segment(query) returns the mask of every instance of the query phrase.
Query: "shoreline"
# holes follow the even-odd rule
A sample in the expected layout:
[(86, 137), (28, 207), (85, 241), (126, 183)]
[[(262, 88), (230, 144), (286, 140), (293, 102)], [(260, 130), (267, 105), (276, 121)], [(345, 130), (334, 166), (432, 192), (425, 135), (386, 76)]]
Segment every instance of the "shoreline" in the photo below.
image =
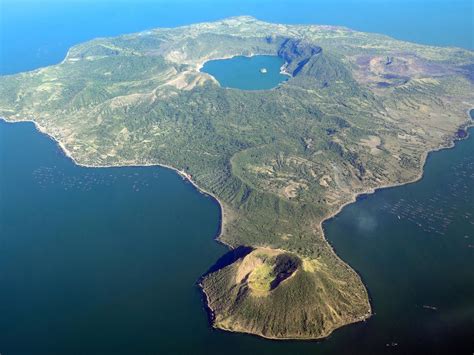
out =
[(474, 120), (470, 116), (470, 112), (473, 108), (467, 110), (467, 114), (470, 119), (470, 122), (468, 121), (464, 124), (458, 127), (458, 129), (466, 129), (467, 133), (466, 137), (460, 138), (452, 137), (450, 141), (445, 143), (448, 143), (448, 145), (441, 144), (441, 145), (431, 150), (425, 151), (422, 155), (420, 168), (417, 175), (410, 181), (383, 185), (379, 187), (374, 187), (352, 195), (351, 200), (343, 204), (336, 212), (328, 214), (320, 223), (320, 228), (324, 233), (322, 225), (327, 221), (339, 214), (344, 207), (353, 203), (357, 202), (357, 198), (362, 195), (368, 195), (373, 194), (382, 189), (393, 188), (405, 185), (414, 183), (422, 179), (424, 172), (427, 159), (430, 154), (443, 150), (447, 149), (451, 149), (455, 147), (455, 142), (461, 140), (468, 139), (470, 135), (467, 129), (474, 127)]
[(195, 70), (200, 73), (204, 73), (210, 75), (210, 74), (201, 71), (201, 70), (207, 62), (217, 60), (225, 60), (234, 58), (240, 56), (248, 58), (251, 58), (255, 56), (262, 55), (269, 55), (267, 54), (263, 54), (255, 53), (251, 52), (251, 53), (246, 55), (242, 54), (229, 55), (214, 57), (207, 58), (199, 60), (194, 66), (195, 66)]
[(343, 210), (347, 206), (357, 201), (358, 196), (366, 194), (373, 194), (382, 189), (393, 188), (417, 182), (422, 179), (424, 172), (427, 159), (430, 154), (441, 150), (455, 148), (455, 141), (468, 139), (470, 136), (468, 129), (474, 127), (474, 120), (469, 113), (474, 107), (465, 111), (469, 119), (462, 125), (457, 128), (465, 128), (468, 134), (463, 138), (458, 138), (452, 137), (447, 146), (443, 144), (433, 149), (423, 153), (421, 161), (422, 163), (419, 171), (415, 178), (407, 182), (401, 183), (383, 185), (383, 186), (369, 189), (364, 192), (354, 193), (350, 201), (343, 204), (333, 213), (331, 213), (324, 217), (319, 224), (319, 228), (321, 232), (322, 238), (327, 244), (336, 257), (349, 270), (354, 273), (366, 290), (368, 299), (369, 310), (370, 312), (363, 317), (335, 328), (326, 335), (316, 338), (299, 338), (269, 337), (262, 334), (247, 332), (240, 330), (238, 331), (216, 326), (214, 322), (215, 316), (215, 310), (210, 306), (209, 297), (202, 284), (202, 276), (198, 284), (204, 297), (205, 302), (205, 306), (212, 328), (235, 333), (241, 333), (274, 341), (284, 340), (297, 341), (311, 341), (320, 342), (327, 338), (335, 331), (346, 326), (364, 321), (374, 316), (372, 302), (367, 285), (363, 281), (359, 273), (346, 262), (340, 258), (335, 249), (327, 238), (324, 229), (323, 224), (333, 218)]
[[(352, 195), (350, 200), (340, 206), (336, 211), (325, 216), (320, 222), (318, 226), (324, 241), (338, 260), (350, 271), (354, 273), (364, 287), (367, 293), (369, 312), (362, 317), (339, 326), (331, 330), (327, 334), (317, 338), (312, 338), (270, 337), (254, 332), (247, 332), (244, 330), (233, 330), (216, 326), (214, 322), (215, 318), (215, 312), (210, 303), (209, 297), (202, 284), (202, 276), (197, 280), (197, 284), (201, 290), (210, 322), (212, 328), (235, 333), (241, 333), (259, 337), (271, 340), (316, 341), (321, 341), (327, 338), (335, 331), (346, 326), (364, 321), (374, 316), (372, 302), (370, 298), (368, 288), (357, 271), (346, 262), (340, 258), (336, 251), (327, 238), (325, 233), (323, 224), (333, 218), (338, 214), (347, 206), (357, 201), (358, 196), (366, 194), (373, 194), (382, 189), (392, 188), (409, 184), (414, 183), (422, 179), (429, 154), (442, 150), (455, 148), (455, 141), (468, 139), (470, 136), (468, 129), (474, 127), (474, 119), (470, 114), (474, 107), (466, 110), (468, 120), (457, 128), (466, 130), (467, 135), (462, 138), (453, 136), (449, 140), (434, 148), (423, 152), (421, 160), (420, 168), (417, 175), (410, 181), (383, 185), (379, 187), (371, 188)], [(176, 172), (183, 180), (187, 180), (198, 192), (211, 197), (218, 203), (220, 210), (219, 230), (213, 239), (217, 242), (225, 246), (230, 250), (236, 249), (235, 247), (221, 240), (226, 222), (224, 205), (216, 195), (202, 188), (193, 180), (191, 175), (182, 170), (166, 164), (154, 163), (138, 164), (96, 165), (84, 164), (77, 161), (72, 154), (61, 141), (51, 134), (47, 132), (46, 128), (37, 122), (31, 119), (10, 119), (0, 116), (0, 120), (11, 124), (25, 122), (29, 122), (33, 123), (37, 131), (47, 136), (55, 142), (66, 157), (70, 159), (75, 165), (86, 168), (110, 168), (133, 167), (161, 167), (170, 169)]]
[[(229, 55), (213, 58), (209, 58), (202, 60), (201, 60), (194, 65), (194, 68), (197, 72), (202, 73), (209, 75), (214, 78), (210, 73), (204, 72), (201, 70), (207, 62), (211, 61), (220, 60), (225, 60), (230, 59), (241, 56), (247, 58), (251, 58), (255, 56), (275, 56), (279, 58), (281, 58), (278, 54), (260, 53), (255, 53), (251, 52), (250, 54), (244, 55), (246, 54), (241, 54)], [(280, 69), (279, 74), (287, 76), (291, 78), (292, 76), (293, 75), (286, 71), (288, 65), (287, 61), (281, 65), (279, 69)], [(188, 64), (191, 65), (193, 64)]]
[[(429, 156), (432, 153), (447, 149), (454, 149), (456, 140), (457, 141), (468, 139), (470, 135), (468, 130), (474, 127), (474, 118), (471, 117), (470, 113), (474, 108), (474, 107), (466, 110), (467, 115), (469, 120), (457, 128), (460, 129), (466, 129), (467, 134), (464, 138), (452, 137), (449, 142), (445, 142), (449, 145), (442, 144), (434, 149), (425, 151), (422, 155), (420, 168), (417, 175), (411, 181), (383, 185), (379, 187), (371, 188), (359, 193), (354, 193), (349, 201), (341, 205), (334, 213), (330, 213), (323, 218), (319, 224), (318, 227), (322, 235), (323, 239), (334, 254), (350, 271), (354, 272), (366, 289), (369, 302), (370, 312), (366, 317), (360, 320), (364, 321), (374, 316), (372, 302), (367, 285), (363, 281), (361, 276), (357, 270), (356, 270), (340, 257), (335, 249), (326, 236), (326, 233), (323, 225), (339, 214), (347, 206), (357, 202), (358, 196), (375, 194), (379, 190), (398, 187), (418, 182), (423, 178), (426, 163)], [(353, 324), (359, 322), (359, 320), (355, 322), (346, 324), (347, 325)]]
[[(331, 330), (326, 334), (316, 338), (312, 337), (302, 337), (298, 338), (294, 337), (275, 337), (267, 336), (261, 333), (252, 332), (243, 330), (237, 330), (216, 326), (214, 322), (215, 316), (215, 312), (209, 304), (209, 297), (202, 285), (201, 280), (198, 284), (204, 297), (206, 310), (210, 319), (209, 325), (214, 329), (239, 334), (243, 334), (264, 339), (278, 342), (281, 341), (291, 341), (318, 342), (322, 342), (330, 336), (336, 331), (346, 326), (347, 326), (365, 321), (373, 315), (372, 312), (368, 314), (368, 316), (362, 318), (356, 319), (350, 322), (341, 325)], [(370, 300), (369, 305), (370, 307)]]
[(474, 127), (474, 118), (472, 118), (470, 113), (474, 108), (465, 110), (469, 120), (457, 128), (460, 129), (465, 129), (467, 133), (466, 137), (460, 138), (452, 137), (446, 145), (442, 144), (434, 149), (425, 151), (422, 156), (420, 168), (418, 174), (410, 181), (399, 183), (383, 185), (379, 187), (369, 189), (359, 193), (354, 193), (349, 201), (341, 205), (334, 213), (330, 213), (322, 219), (318, 226), (321, 232), (322, 238), (336, 257), (347, 269), (355, 274), (367, 291), (368, 303), (370, 312), (363, 317), (335, 328), (326, 335), (316, 338), (299, 338), (269, 337), (261, 334), (240, 330), (238, 331), (216, 326), (213, 321), (215, 316), (215, 312), (209, 304), (209, 297), (204, 289), (200, 279), (199, 285), (206, 301), (205, 304), (211, 323), (212, 328), (235, 333), (241, 333), (274, 341), (311, 341), (320, 342), (327, 338), (335, 331), (346, 326), (364, 321), (374, 316), (372, 302), (367, 285), (363, 281), (358, 271), (353, 268), (339, 256), (334, 248), (327, 238), (323, 225), (336, 216), (347, 206), (356, 202), (358, 197), (362, 195), (374, 194), (379, 190), (390, 188), (394, 188), (405, 185), (415, 183), (422, 179), (424, 174), (426, 162), (430, 154), (447, 149), (451, 149), (455, 147), (455, 142), (458, 141), (468, 139), (470, 135), (468, 130)]
[(138, 168), (143, 167), (163, 167), (174, 171), (184, 180), (189, 182), (201, 194), (210, 196), (215, 199), (219, 206), (220, 212), (219, 230), (214, 240), (232, 250), (236, 248), (220, 240), (226, 220), (224, 214), (224, 210), (223, 203), (218, 199), (216, 195), (198, 186), (196, 182), (193, 181), (191, 176), (184, 171), (166, 164), (162, 164), (158, 163), (154, 164), (146, 163), (148, 164), (129, 164), (107, 165), (93, 165), (81, 163), (76, 160), (62, 142), (51, 134), (47, 132), (45, 128), (35, 121), (30, 119), (18, 120), (10, 120), (0, 116), (0, 121), (11, 124), (24, 122), (33, 123), (33, 124), (38, 132), (45, 135), (54, 141), (60, 149), (66, 158), (70, 159), (77, 166), (85, 168), (115, 168), (134, 167)]

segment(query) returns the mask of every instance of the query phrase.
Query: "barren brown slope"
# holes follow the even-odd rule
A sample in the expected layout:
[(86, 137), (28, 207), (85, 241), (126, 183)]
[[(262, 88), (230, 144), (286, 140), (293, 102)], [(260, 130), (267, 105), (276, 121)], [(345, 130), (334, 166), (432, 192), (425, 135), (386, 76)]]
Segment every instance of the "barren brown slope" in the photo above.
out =
[[(171, 166), (189, 175), (197, 185), (216, 196), (223, 204), (225, 220), (220, 239), (232, 247), (243, 245), (254, 247), (255, 251), (204, 277), (202, 284), (214, 313), (214, 326), (276, 338), (320, 338), (343, 325), (366, 318), (371, 314), (366, 289), (357, 274), (338, 258), (324, 239), (321, 223), (360, 193), (384, 186), (407, 183), (419, 177), (427, 151), (450, 144), (458, 129), (467, 123), (466, 110), (474, 105), (472, 74), (474, 56), (472, 52), (454, 48), (438, 48), (402, 42), (381, 35), (360, 33), (344, 28), (325, 26), (293, 26), (265, 23), (246, 16), (215, 22), (94, 40), (72, 47), (61, 64), (21, 74), (0, 77), (0, 115), (9, 120), (33, 120), (62, 145), (78, 163), (95, 166), (162, 164)], [(250, 92), (221, 88), (213, 77), (198, 71), (205, 60), (251, 54), (275, 54), (285, 59), (291, 80), (273, 90)]]

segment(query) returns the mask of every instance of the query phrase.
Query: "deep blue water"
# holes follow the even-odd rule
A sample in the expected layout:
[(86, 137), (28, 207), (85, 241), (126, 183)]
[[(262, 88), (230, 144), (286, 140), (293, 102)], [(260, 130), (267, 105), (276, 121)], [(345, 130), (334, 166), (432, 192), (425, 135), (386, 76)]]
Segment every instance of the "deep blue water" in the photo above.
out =
[[(458, 143), (456, 148), (430, 154), (423, 179), (418, 183), (380, 191), (344, 209), (337, 217), (325, 224), (328, 238), (342, 258), (347, 261), (360, 273), (370, 292), (376, 315), (368, 321), (341, 329), (324, 342), (276, 342), (245, 335), (216, 331), (209, 327), (196, 281), (226, 249), (212, 240), (218, 228), (219, 211), (216, 202), (198, 192), (173, 172), (162, 168), (91, 169), (78, 167), (65, 157), (51, 140), (35, 131), (32, 124), (0, 124), (0, 354), (135, 354), (195, 353), (200, 354), (347, 354), (424, 354), (471, 354), (474, 348), (474, 269), (473, 240), (474, 142), (472, 138)], [(68, 46), (94, 37), (112, 35), (159, 26), (171, 26), (244, 14), (275, 22), (340, 24), (358, 29), (386, 33), (399, 38), (441, 45), (454, 45), (472, 48), (472, 1), (433, 1), (428, 7), (424, 1), (279, 1), (245, 2), (190, 1), (144, 3), (118, 2), (76, 2), (69, 4), (58, 1), (37, 3), (4, 0), (0, 5), (0, 73), (12, 73), (62, 61)]]
[(1, 0), (0, 5), (0, 74), (19, 72), (59, 62), (64, 58), (68, 48), (72, 45), (95, 37), (115, 35), (158, 27), (172, 27), (196, 22), (214, 20), (237, 15), (251, 15), (265, 21), (287, 23), (308, 23), (341, 25), (364, 31), (384, 33), (397, 38), (422, 43), (447, 46), (456, 46), (474, 49), (473, 0), (433, 0), (429, 2), (422, 0), (295, 0), (289, 1), (275, 0), (245, 1), (239, 0), (136, 0), (103, 1), (85, 0), (66, 1), (54, 0)]
[[(396, 353), (443, 354), (470, 354), (474, 349), (474, 140), (471, 136), (468, 140), (458, 141), (455, 148), (431, 153), (425, 166), (423, 179), (412, 184), (381, 190), (345, 208), (334, 218), (324, 224), (327, 237), (339, 255), (360, 273), (370, 293), (375, 314), (359, 331), (359, 347), (353, 351), (364, 353), (378, 347), (377, 353), (385, 352), (380, 343), (397, 343)], [(352, 334), (358, 331), (347, 328), (340, 333)]]
[[(0, 354), (100, 354), (109, 353), (190, 352), (194, 346), (198, 350), (210, 332), (196, 281), (227, 249), (212, 240), (219, 228), (219, 207), (216, 201), (199, 193), (190, 183), (186, 183), (172, 170), (156, 167), (136, 167), (100, 169), (78, 167), (64, 155), (53, 141), (36, 131), (32, 123), (7, 124), (0, 120)], [(180, 333), (186, 334), (187, 342), (181, 342)]]
[[(272, 89), (288, 79), (289, 76), (280, 73), (280, 69), (285, 63), (283, 59), (277, 56), (261, 55), (249, 57), (237, 56), (229, 59), (215, 60), (206, 62), (201, 70), (202, 71), (210, 74), (216, 78), (222, 87), (233, 88), (244, 90), (263, 90)], [(265, 73), (261, 72), (265, 69)]]

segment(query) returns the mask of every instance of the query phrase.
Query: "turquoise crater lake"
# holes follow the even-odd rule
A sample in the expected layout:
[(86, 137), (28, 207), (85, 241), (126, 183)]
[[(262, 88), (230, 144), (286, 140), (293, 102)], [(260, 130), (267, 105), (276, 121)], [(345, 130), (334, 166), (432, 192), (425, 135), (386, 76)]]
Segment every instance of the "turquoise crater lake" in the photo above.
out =
[[(223, 354), (370, 354), (470, 354), (474, 348), (474, 309), (471, 302), (474, 294), (474, 228), (472, 192), (474, 188), (474, 127), (469, 139), (457, 142), (455, 148), (429, 154), (423, 179), (416, 183), (378, 191), (345, 208), (339, 215), (325, 223), (326, 236), (340, 256), (360, 273), (371, 294), (375, 315), (369, 321), (342, 328), (322, 342), (275, 341), (215, 330), (210, 327), (196, 281), (227, 249), (212, 240), (219, 228), (219, 206), (213, 199), (201, 194), (172, 171), (161, 167), (87, 168), (75, 166), (50, 139), (38, 133), (30, 123), (10, 124), (0, 123), (0, 354)], [(71, 45), (99, 36), (107, 36), (161, 26), (173, 26), (246, 13), (275, 22), (339, 24), (362, 30), (379, 32), (418, 42), (440, 45), (459, 45), (472, 48), (470, 1), (441, 1), (430, 7), (420, 0), (402, 2), (403, 6), (373, 6), (374, 1), (325, 2), (317, 12), (313, 1), (298, 2), (298, 11), (290, 11), (295, 3), (279, 4), (267, 0), (257, 6), (252, 2), (187, 2), (184, 12), (182, 1), (162, 2), (140, 6), (128, 1), (98, 4), (82, 1), (64, 4), (53, 1), (39, 3), (11, 1), (3, 8), (1, 74), (14, 73), (60, 62)], [(252, 74), (259, 79), (265, 79), (258, 64)], [(211, 74), (224, 86), (229, 88), (218, 75)], [(424, 231), (431, 226), (440, 234)]]
[(222, 87), (239, 89), (244, 90), (267, 90), (276, 87), (281, 83), (287, 80), (289, 76), (281, 73), (281, 68), (285, 63), (283, 59), (277, 56), (265, 55), (250, 56), (252, 57), (238, 56), (228, 59), (212, 60), (205, 63), (201, 71), (212, 75), (219, 83)]

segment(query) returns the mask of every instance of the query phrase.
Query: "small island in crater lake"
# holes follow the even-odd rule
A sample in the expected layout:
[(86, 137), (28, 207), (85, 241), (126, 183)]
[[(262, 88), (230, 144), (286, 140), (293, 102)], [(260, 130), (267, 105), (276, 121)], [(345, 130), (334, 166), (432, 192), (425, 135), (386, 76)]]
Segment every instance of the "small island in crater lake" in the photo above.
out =
[(221, 87), (238, 89), (243, 90), (267, 90), (275, 88), (281, 83), (288, 80), (289, 76), (281, 72), (281, 68), (284, 66), (285, 62), (281, 57), (274, 55), (254, 55), (249, 57), (241, 56), (235, 56), (229, 59), (214, 60), (206, 61), (200, 71), (209, 74), (218, 81)]
[[(233, 250), (224, 262), (219, 262), (200, 280), (214, 327), (276, 339), (316, 339), (326, 337), (337, 328), (372, 317), (372, 310), (367, 290), (358, 274), (338, 256), (325, 239), (322, 224), (362, 194), (372, 193), (378, 188), (405, 184), (420, 179), (428, 152), (450, 146), (473, 123), (467, 113), (474, 105), (474, 52), (462, 49), (427, 46), (399, 41), (383, 35), (358, 32), (344, 27), (271, 24), (243, 15), (219, 21), (93, 40), (71, 47), (62, 63), (29, 72), (0, 77), (0, 116), (9, 121), (33, 121), (39, 130), (54, 138), (65, 152), (79, 165), (95, 167), (161, 165), (174, 169), (220, 203), (222, 216), (219, 240)], [(224, 61), (232, 61), (232, 69)]]

